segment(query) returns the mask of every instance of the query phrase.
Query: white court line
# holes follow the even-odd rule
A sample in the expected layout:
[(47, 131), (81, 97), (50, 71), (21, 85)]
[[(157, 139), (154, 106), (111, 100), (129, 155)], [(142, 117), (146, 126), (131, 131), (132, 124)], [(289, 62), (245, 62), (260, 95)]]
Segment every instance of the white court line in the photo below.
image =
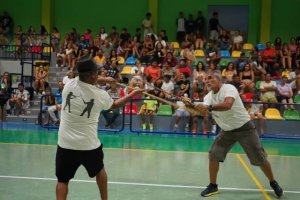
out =
[[(126, 182), (122, 182), (111, 181), (107, 182), (110, 184), (121, 185), (127, 185), (140, 186), (159, 187), (179, 188), (199, 189), (203, 189), (207, 187), (205, 186), (200, 186), (180, 185), (174, 185), (158, 184), (142, 183)], [(55, 178), (50, 178), (32, 177), (14, 176), (10, 176), (0, 175), (0, 178), (7, 179), (18, 179), (33, 180), (52, 181), (57, 181), (57, 179)], [(222, 190), (239, 191), (245, 191), (260, 192), (260, 190), (258, 189), (238, 188), (220, 187), (218, 188)], [(86, 180), (72, 179), (71, 182), (91, 183), (95, 183), (95, 181), (93, 180)], [(284, 193), (299, 194), (300, 194), (300, 191), (288, 191), (284, 190)], [(273, 190), (272, 190), (266, 190), (264, 191), (273, 192)]]

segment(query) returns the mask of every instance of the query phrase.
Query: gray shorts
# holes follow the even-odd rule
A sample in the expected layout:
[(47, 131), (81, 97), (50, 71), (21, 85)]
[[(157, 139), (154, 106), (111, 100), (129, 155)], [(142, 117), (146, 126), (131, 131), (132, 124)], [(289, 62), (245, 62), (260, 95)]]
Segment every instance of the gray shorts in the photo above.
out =
[(267, 155), (264, 150), (261, 144), (258, 136), (253, 122), (249, 121), (241, 127), (237, 129), (230, 131), (223, 131), (218, 135), (213, 144), (209, 152), (209, 160), (216, 160), (222, 162), (225, 160), (227, 154), (236, 142), (240, 144), (246, 153), (252, 165), (260, 166), (264, 164), (267, 159)]

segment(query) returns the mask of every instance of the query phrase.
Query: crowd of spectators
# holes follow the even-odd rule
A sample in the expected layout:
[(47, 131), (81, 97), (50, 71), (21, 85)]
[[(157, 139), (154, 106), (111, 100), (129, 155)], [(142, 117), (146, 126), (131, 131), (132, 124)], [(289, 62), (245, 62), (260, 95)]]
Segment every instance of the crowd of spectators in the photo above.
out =
[[(289, 43), (283, 42), (279, 36), (273, 42), (267, 41), (264, 49), (257, 48), (256, 44), (252, 44), (252, 48), (247, 50), (243, 48), (247, 42), (243, 33), (237, 30), (228, 31), (221, 26), (218, 20), (218, 13), (214, 13), (209, 22), (209, 35), (205, 34), (205, 19), (199, 10), (196, 20), (191, 14), (185, 20), (184, 13), (180, 12), (176, 20), (177, 28), (177, 41), (169, 41), (166, 30), (162, 30), (155, 34), (152, 27), (151, 13), (147, 13), (141, 27), (136, 28), (136, 32), (132, 36), (125, 27), (119, 31), (115, 25), (108, 31), (102, 26), (95, 32), (88, 27), (81, 35), (74, 27), (62, 38), (58, 28), (54, 27), (51, 33), (51, 42), (52, 48), (56, 53), (56, 66), (59, 70), (65, 67), (72, 71), (76, 65), (77, 59), (83, 55), (89, 54), (93, 57), (99, 68), (98, 74), (103, 77), (107, 76), (129, 85), (128, 88), (123, 89), (105, 84), (98, 85), (99, 88), (107, 90), (115, 97), (129, 93), (133, 87), (141, 87), (158, 96), (167, 99), (180, 101), (180, 97), (184, 96), (196, 101), (201, 101), (207, 92), (206, 81), (207, 72), (218, 70), (222, 75), (226, 83), (233, 84), (238, 90), (242, 99), (246, 101), (252, 101), (293, 103), (293, 97), (300, 93), (300, 38), (292, 37)], [(116, 111), (110, 110), (103, 113), (107, 121), (106, 127), (111, 127), (116, 117)], [(122, 74), (124, 63), (129, 58), (134, 58), (135, 64), (131, 66), (131, 73)], [(144, 122), (144, 114), (153, 115), (157, 109), (153, 110), (153, 101), (148, 111), (146, 105), (139, 111)], [(226, 49), (230, 54), (239, 50), (239, 56), (232, 58), (224, 58), (220, 53)], [(180, 117), (189, 117), (181, 110), (175, 112), (177, 117), (175, 127), (177, 128)], [(196, 127), (187, 124), (185, 129), (195, 131)], [(41, 26), (39, 33), (47, 34), (46, 30)], [(256, 115), (259, 109), (253, 109), (252, 116)], [(15, 34), (23, 32), (20, 25)], [(294, 107), (285, 105), (283, 109), (294, 109)], [(30, 27), (28, 33), (35, 33), (34, 28)], [(203, 51), (203, 55), (197, 56), (197, 50)], [(40, 81), (42, 91), (46, 89)], [(113, 117), (108, 117), (108, 113), (113, 113)], [(266, 109), (268, 105), (264, 104), (263, 108)], [(143, 122), (143, 130), (146, 125)], [(150, 130), (154, 125), (150, 124)], [(205, 127), (203, 131), (207, 131)]]

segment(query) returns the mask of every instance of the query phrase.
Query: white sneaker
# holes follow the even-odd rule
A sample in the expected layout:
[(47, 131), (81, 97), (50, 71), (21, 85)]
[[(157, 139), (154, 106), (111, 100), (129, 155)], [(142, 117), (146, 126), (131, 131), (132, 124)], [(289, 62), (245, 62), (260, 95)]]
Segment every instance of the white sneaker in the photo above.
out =
[(175, 131), (176, 132), (178, 128), (178, 124), (175, 124), (174, 127), (173, 131)]
[(188, 123), (185, 128), (185, 132), (189, 132), (190, 131)]

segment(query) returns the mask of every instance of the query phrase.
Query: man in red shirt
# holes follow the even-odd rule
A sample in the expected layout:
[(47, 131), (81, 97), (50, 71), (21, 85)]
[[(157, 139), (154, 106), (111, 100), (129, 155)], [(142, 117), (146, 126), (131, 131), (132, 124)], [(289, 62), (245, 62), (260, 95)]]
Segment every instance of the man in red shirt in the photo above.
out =
[(273, 76), (275, 72), (274, 67), (274, 65), (277, 60), (276, 52), (274, 48), (271, 47), (271, 43), (269, 42), (267, 42), (266, 45), (266, 49), (261, 52), (262, 59), (263, 63), (265, 63), (267, 66), (267, 72), (271, 74), (271, 76)]

